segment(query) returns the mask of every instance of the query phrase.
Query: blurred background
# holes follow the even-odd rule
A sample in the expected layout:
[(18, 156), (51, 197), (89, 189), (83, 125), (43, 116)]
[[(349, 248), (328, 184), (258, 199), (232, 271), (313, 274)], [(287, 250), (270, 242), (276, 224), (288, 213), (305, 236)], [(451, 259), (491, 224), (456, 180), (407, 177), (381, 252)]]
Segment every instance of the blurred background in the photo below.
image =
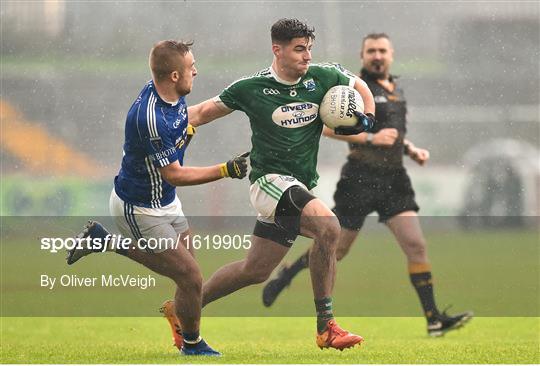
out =
[[(126, 112), (150, 75), (147, 64), (148, 51), (158, 39), (195, 39), (194, 52), (199, 73), (187, 102), (193, 104), (216, 95), (230, 82), (270, 65), (272, 58), (268, 28), (280, 17), (296, 17), (316, 27), (314, 62), (338, 62), (355, 73), (360, 69), (359, 51), (362, 37), (369, 32), (388, 32), (396, 49), (393, 73), (398, 74), (409, 104), (409, 137), (416, 145), (429, 149), (432, 157), (427, 167), (420, 168), (407, 161), (423, 216), (504, 216), (499, 224), (522, 225), (523, 217), (539, 215), (540, 70), (540, 5), (536, 2), (385, 2), (252, 2), (226, 1), (140, 2), (2, 1), (1, 6), (1, 91), (2, 215), (107, 215), (109, 194), (122, 157), (123, 130)], [(187, 154), (186, 165), (216, 164), (250, 148), (250, 133), (246, 116), (238, 112), (200, 129)], [(187, 215), (254, 215), (248, 199), (248, 182), (225, 180), (204, 186), (177, 189)], [(345, 144), (322, 138), (319, 156), (320, 185), (315, 192), (332, 206), (332, 195), (348, 150)]]

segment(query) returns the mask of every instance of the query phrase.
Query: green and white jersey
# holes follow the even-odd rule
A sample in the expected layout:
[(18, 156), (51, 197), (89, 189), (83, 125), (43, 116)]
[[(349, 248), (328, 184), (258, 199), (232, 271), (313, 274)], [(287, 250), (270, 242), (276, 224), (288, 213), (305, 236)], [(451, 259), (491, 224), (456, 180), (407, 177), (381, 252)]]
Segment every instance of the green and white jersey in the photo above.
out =
[(294, 177), (311, 189), (316, 186), (319, 177), (316, 170), (319, 142), (323, 124), (318, 114), (319, 106), (326, 92), (332, 87), (338, 85), (354, 86), (355, 76), (336, 64), (312, 64), (305, 75), (295, 82), (287, 82), (279, 78), (271, 67), (265, 69), (251, 76), (237, 80), (230, 85), (215, 99), (222, 102), (230, 109), (243, 111), (249, 118), (252, 131), (252, 148), (250, 157), (252, 169), (249, 178), (252, 183), (263, 175), (270, 174), (280, 174)]

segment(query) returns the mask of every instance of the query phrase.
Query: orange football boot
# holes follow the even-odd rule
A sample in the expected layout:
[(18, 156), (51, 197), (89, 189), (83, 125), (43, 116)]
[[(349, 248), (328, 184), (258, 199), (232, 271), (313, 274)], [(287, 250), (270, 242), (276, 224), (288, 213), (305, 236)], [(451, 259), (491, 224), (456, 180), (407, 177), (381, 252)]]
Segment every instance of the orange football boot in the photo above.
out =
[(316, 338), (316, 342), (320, 349), (327, 348), (333, 348), (338, 349), (342, 351), (343, 349), (353, 347), (357, 344), (361, 344), (364, 340), (361, 336), (353, 334), (339, 327), (335, 321), (332, 319), (327, 322), (327, 329), (322, 333), (318, 333)]
[(183, 339), (180, 321), (176, 315), (175, 310), (175, 304), (173, 300), (166, 300), (160, 309), (160, 311), (163, 315), (168, 321), (170, 325), (173, 337), (174, 345), (181, 351), (183, 344)]

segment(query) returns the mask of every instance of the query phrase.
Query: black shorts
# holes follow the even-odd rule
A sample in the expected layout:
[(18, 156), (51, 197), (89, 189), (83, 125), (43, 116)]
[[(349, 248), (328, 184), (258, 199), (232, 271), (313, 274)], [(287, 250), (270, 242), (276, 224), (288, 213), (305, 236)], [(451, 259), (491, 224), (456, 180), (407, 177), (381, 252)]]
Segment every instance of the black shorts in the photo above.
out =
[(379, 168), (364, 165), (348, 161), (342, 168), (341, 177), (334, 195), (335, 205), (333, 210), (339, 220), (342, 227), (352, 230), (360, 230), (367, 215), (375, 211), (379, 214), (379, 222), (385, 222), (393, 216), (406, 211), (418, 211), (419, 207), (415, 200), (415, 194), (409, 177), (404, 167), (394, 168)]
[(267, 223), (257, 220), (254, 230), (253, 235), (263, 238), (271, 240), (286, 247), (290, 248), (300, 233), (300, 224), (302, 211), (307, 204), (316, 197), (301, 186), (296, 185), (286, 189), (278, 202), (275, 213), (274, 223)]

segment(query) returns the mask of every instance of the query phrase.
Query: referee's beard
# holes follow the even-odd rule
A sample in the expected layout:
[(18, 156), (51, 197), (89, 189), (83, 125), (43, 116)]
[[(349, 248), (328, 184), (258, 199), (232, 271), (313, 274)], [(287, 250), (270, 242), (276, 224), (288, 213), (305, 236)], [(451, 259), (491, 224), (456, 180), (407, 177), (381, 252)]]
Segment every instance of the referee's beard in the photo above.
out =
[(377, 61), (373, 62), (367, 67), (366, 68), (370, 73), (378, 79), (383, 80), (387, 79), (388, 77), (388, 68), (385, 64), (381, 62)]

